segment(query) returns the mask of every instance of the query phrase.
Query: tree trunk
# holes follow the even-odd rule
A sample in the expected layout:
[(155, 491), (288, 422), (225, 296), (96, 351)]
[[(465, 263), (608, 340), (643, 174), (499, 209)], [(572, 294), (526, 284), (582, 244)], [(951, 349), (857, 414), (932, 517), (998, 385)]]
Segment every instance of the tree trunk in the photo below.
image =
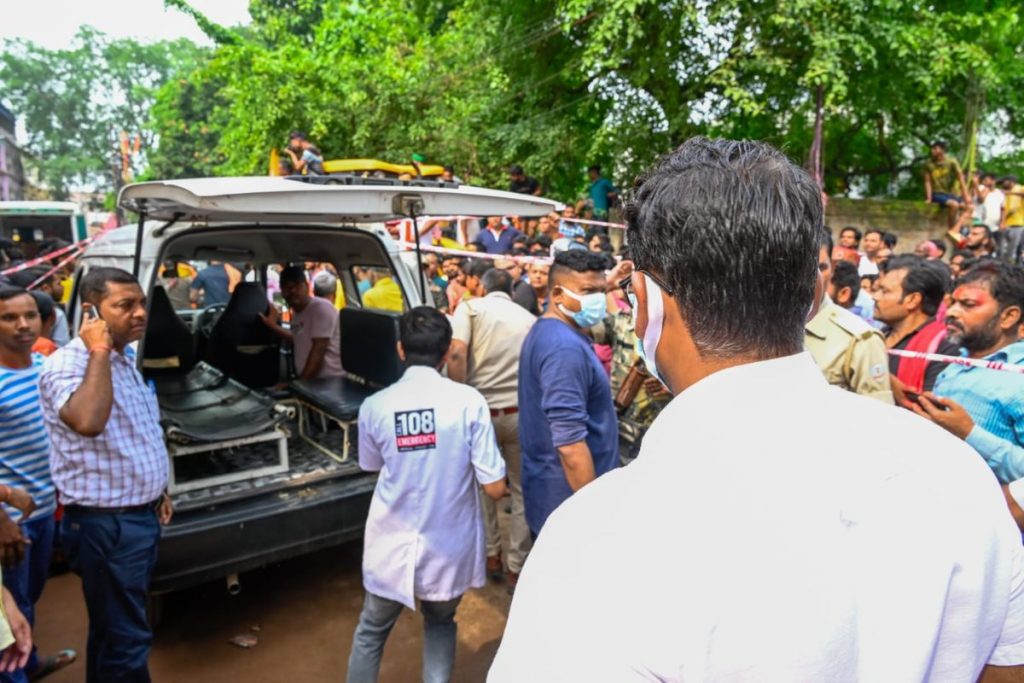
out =
[(820, 187), (824, 189), (823, 142), (823, 121), (824, 85), (818, 85), (815, 94), (815, 118), (813, 139), (809, 154), (808, 165), (808, 170)]

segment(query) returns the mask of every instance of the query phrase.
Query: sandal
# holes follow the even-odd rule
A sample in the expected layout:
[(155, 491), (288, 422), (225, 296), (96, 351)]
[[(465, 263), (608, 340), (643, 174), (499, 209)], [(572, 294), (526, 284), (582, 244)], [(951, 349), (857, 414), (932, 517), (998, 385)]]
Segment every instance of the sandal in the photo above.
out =
[(38, 667), (32, 673), (29, 677), (29, 680), (34, 681), (39, 680), (56, 672), (65, 668), (75, 662), (77, 658), (77, 653), (72, 649), (65, 649), (52, 656), (40, 660)]

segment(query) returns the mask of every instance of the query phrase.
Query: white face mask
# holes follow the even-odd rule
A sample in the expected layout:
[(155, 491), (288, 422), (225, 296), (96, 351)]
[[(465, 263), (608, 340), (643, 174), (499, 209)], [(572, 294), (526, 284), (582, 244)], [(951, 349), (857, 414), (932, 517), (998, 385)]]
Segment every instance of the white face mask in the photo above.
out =
[[(664, 319), (664, 305), (661, 287), (643, 272), (637, 271), (645, 279), (647, 295), (647, 326), (643, 338), (637, 340), (637, 352), (643, 360), (649, 374), (660, 381), (663, 385), (668, 386), (664, 379), (660, 374), (656, 365), (656, 352), (662, 334)], [(633, 311), (633, 321), (634, 329), (636, 328), (637, 304), (635, 294), (630, 294)]]

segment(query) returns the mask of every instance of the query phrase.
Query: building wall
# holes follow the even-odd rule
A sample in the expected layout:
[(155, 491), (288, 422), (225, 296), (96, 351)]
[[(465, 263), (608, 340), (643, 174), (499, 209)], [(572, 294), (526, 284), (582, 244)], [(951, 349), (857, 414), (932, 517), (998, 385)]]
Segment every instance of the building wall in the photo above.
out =
[[(830, 198), (826, 212), (826, 222), (836, 238), (841, 229), (848, 226), (856, 227), (863, 232), (875, 228), (898, 235), (897, 253), (912, 252), (914, 246), (925, 239), (934, 238), (943, 239), (947, 230), (946, 215), (940, 207), (920, 201), (873, 199)], [(950, 246), (948, 239), (945, 243)]]
[(20, 151), (15, 136), (15, 118), (12, 112), (0, 103), (0, 201), (19, 200), (24, 199), (24, 174)]

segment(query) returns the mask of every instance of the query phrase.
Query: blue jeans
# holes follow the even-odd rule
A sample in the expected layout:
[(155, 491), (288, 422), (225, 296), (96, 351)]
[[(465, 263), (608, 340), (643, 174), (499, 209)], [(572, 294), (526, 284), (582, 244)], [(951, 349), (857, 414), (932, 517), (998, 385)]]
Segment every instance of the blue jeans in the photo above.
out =
[(161, 527), (153, 510), (118, 514), (77, 512), (66, 508), (61, 530), (62, 545), (72, 570), (80, 576), (89, 617), (86, 670), (86, 683), (149, 683), (148, 660), (152, 637), (146, 614), (146, 601), (150, 579), (156, 560)]
[[(372, 683), (377, 682), (384, 645), (403, 608), (401, 603), (367, 592), (357, 628), (354, 635), (347, 676), (348, 683)], [(447, 683), (450, 679), (454, 661), (456, 642), (456, 625), (454, 616), (462, 595), (454, 599), (443, 602), (419, 601), (424, 621), (424, 645), (422, 673), (424, 683)]]
[[(31, 543), (26, 546), (25, 557), (18, 565), (3, 569), (3, 584), (12, 595), (19, 609), (34, 628), (34, 608), (41, 596), (47, 579), (54, 541), (55, 520), (52, 512), (41, 517), (21, 524), (23, 534)], [(25, 668), (11, 673), (0, 674), (0, 680), (4, 683), (27, 683), (29, 674), (39, 666), (36, 648), (33, 644), (32, 652)]]

